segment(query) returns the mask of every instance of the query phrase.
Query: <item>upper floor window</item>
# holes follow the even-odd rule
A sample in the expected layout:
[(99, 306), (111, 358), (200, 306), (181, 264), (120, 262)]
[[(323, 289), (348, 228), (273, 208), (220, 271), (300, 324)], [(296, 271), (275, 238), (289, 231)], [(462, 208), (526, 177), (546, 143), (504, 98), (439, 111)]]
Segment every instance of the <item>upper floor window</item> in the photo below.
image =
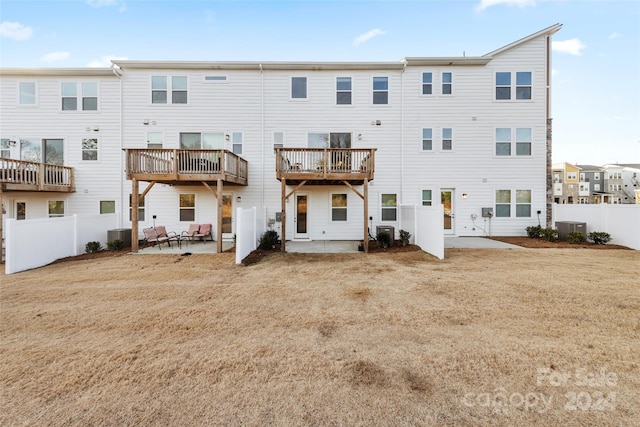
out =
[(452, 128), (443, 128), (442, 131), (442, 150), (444, 151), (448, 151), (452, 150)]
[(336, 77), (336, 101), (338, 105), (348, 105), (352, 104), (352, 81), (351, 77)]
[(233, 132), (231, 136), (232, 140), (232, 151), (233, 153), (238, 155), (242, 155), (243, 147), (243, 134), (240, 132)]
[(373, 104), (388, 104), (389, 91), (388, 82), (388, 77), (373, 77)]
[[(515, 72), (515, 99), (520, 100), (530, 100), (532, 96), (532, 72)], [(496, 72), (496, 79), (495, 100), (508, 100), (512, 99), (512, 72)]]
[(82, 141), (82, 160), (94, 161), (98, 160), (98, 139), (94, 138), (84, 138)]
[(524, 99), (528, 100), (531, 99), (532, 76), (531, 72), (516, 72), (516, 99)]
[(4, 138), (0, 139), (0, 158), (10, 158), (10, 140), (8, 139)]
[(61, 84), (61, 92), (62, 110), (67, 111), (75, 111), (79, 109), (79, 98), (80, 96), (81, 110), (84, 111), (96, 111), (98, 108), (98, 90), (97, 83), (93, 82), (84, 82), (80, 84), (73, 82), (66, 82)]
[(496, 100), (507, 100), (511, 99), (511, 72), (496, 72)]
[(19, 105), (36, 105), (36, 82), (19, 82)]
[(307, 77), (291, 77), (291, 99), (307, 99)]
[(567, 172), (567, 179), (570, 180), (576, 180), (577, 178), (577, 173), (575, 172)]
[(161, 132), (147, 132), (147, 148), (152, 149), (162, 149), (163, 147), (163, 133)]
[(531, 128), (516, 128), (516, 155), (531, 155)]
[(431, 72), (426, 72), (422, 73), (422, 94), (425, 95), (430, 95), (432, 94), (433, 76)]
[(151, 98), (152, 104), (168, 104), (168, 94), (171, 93), (171, 104), (187, 104), (188, 96), (188, 80), (186, 76), (172, 76), (169, 78), (166, 76), (152, 76), (151, 81)]
[(452, 73), (450, 72), (443, 72), (442, 75), (442, 94), (444, 95), (448, 95), (452, 94)]
[(511, 156), (511, 128), (496, 128), (496, 156)]
[(422, 149), (425, 151), (430, 151), (433, 149), (433, 145), (432, 130), (431, 128), (423, 128), (422, 131)]
[(600, 180), (600, 173), (596, 173), (598, 172), (594, 173), (594, 180)]

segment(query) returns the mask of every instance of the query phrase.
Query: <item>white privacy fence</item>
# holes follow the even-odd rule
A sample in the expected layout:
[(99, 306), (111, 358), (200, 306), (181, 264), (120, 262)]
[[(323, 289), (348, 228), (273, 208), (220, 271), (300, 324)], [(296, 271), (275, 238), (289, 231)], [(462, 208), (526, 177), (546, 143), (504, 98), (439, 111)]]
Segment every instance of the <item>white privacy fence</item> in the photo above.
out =
[(104, 214), (102, 215), (77, 215), (54, 218), (48, 218), (25, 220), (7, 219), (5, 233), (5, 274), (10, 274), (45, 265), (61, 258), (78, 255), (85, 252), (85, 244), (90, 241), (99, 241), (104, 248), (107, 240), (107, 230), (117, 227), (117, 214)]
[(444, 259), (444, 213), (442, 205), (430, 206), (404, 205), (400, 207), (400, 228), (411, 233), (412, 237), (412, 241), (424, 251), (433, 255), (440, 259)]
[(610, 233), (612, 239), (611, 243), (626, 246), (633, 249), (640, 250), (640, 205), (636, 204), (621, 205), (607, 204), (593, 204), (589, 205), (573, 204), (553, 204), (553, 226), (558, 221), (573, 221), (586, 223), (587, 229), (587, 233), (595, 231)]
[(266, 230), (266, 208), (259, 208), (254, 207), (250, 208), (239, 208), (237, 209), (235, 254), (236, 252), (236, 264), (241, 264), (242, 260), (250, 253), (257, 248), (259, 239)]

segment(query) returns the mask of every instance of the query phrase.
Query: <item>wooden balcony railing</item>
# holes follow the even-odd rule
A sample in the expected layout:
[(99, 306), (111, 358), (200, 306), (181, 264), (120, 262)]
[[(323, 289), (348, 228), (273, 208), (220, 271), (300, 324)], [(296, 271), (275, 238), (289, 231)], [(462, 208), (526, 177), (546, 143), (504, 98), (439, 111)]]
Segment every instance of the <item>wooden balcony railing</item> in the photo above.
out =
[(354, 181), (373, 180), (375, 165), (375, 148), (364, 149), (325, 149), (303, 148), (278, 148), (276, 152), (276, 175), (278, 179), (318, 181)]
[(41, 163), (10, 159), (0, 158), (0, 182), (3, 186), (3, 190), (25, 191), (75, 192), (73, 168), (64, 166)]
[(126, 164), (127, 178), (148, 181), (178, 182), (199, 181), (214, 181), (220, 178), (224, 181), (247, 186), (248, 165), (246, 160), (226, 150), (169, 149), (126, 149)]

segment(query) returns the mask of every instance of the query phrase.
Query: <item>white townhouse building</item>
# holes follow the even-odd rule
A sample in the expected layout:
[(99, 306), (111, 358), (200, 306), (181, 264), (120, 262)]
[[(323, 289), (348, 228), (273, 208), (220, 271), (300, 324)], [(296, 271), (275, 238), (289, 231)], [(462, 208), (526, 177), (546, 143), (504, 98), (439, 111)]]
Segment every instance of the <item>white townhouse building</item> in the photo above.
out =
[(550, 87), (551, 83), (551, 38), (562, 27), (559, 23), (479, 57), (409, 57), (397, 62), (188, 62), (117, 60), (110, 69), (0, 69), (1, 98), (0, 115), (0, 186), (4, 218), (24, 219), (76, 214), (117, 213), (121, 226), (142, 237), (141, 229), (157, 223), (180, 233), (192, 223), (212, 223), (218, 242), (235, 234), (235, 208), (255, 206), (266, 210), (267, 221), (286, 239), (362, 240), (369, 226), (374, 232), (377, 226), (401, 228), (399, 208), (404, 205), (444, 206), (444, 233), (459, 236), (524, 235), (526, 226), (549, 223), (552, 199)]

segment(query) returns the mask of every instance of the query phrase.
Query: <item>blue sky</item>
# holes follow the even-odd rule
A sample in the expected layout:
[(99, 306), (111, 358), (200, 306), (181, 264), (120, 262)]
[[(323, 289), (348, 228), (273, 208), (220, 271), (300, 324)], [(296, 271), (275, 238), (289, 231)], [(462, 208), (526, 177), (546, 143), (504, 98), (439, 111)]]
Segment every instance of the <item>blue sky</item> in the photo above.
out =
[(56, 1), (0, 0), (0, 67), (65, 67), (110, 66), (109, 58), (151, 60), (248, 61), (395, 61), (414, 56), (479, 56), (559, 22), (564, 26), (554, 37), (552, 64), (553, 72), (552, 113), (554, 120), (554, 161), (585, 164), (640, 163), (640, 0), (555, 0), (381, 1), (350, 0), (336, 1), (213, 1), (77, 0)]

